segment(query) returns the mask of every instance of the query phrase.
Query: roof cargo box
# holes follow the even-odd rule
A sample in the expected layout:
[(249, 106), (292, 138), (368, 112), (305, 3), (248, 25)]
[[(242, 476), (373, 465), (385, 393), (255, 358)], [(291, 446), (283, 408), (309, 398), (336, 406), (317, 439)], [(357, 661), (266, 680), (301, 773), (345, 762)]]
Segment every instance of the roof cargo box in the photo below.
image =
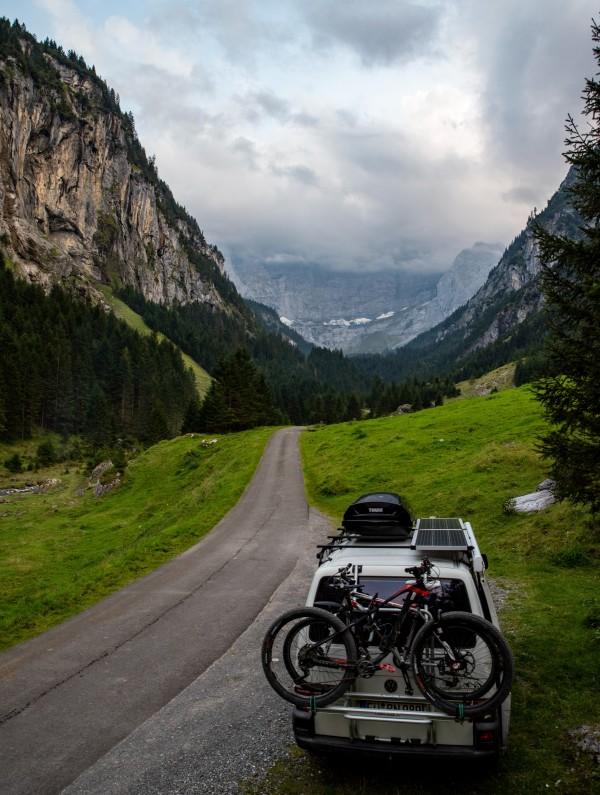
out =
[(346, 533), (374, 538), (391, 537), (404, 540), (412, 533), (413, 521), (408, 507), (400, 495), (394, 493), (378, 492), (363, 495), (348, 507), (344, 514), (342, 525)]

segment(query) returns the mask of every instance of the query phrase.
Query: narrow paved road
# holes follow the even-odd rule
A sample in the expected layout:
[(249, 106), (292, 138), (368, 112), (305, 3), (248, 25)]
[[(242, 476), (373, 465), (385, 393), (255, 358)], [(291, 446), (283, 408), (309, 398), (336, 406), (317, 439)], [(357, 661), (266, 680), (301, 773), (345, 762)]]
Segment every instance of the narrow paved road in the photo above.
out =
[(225, 653), (185, 689), (89, 768), (64, 791), (63, 795), (238, 795), (241, 783), (263, 776), (274, 762), (284, 758), (293, 742), (291, 719), (292, 706), (278, 697), (268, 684), (262, 670), (260, 655), (261, 644), (268, 626), (284, 611), (303, 604), (316, 567), (315, 546), (332, 530), (329, 520), (311, 508), (309, 531), (305, 537), (296, 566), (274, 593), (270, 600), (253, 622)]
[(273, 436), (248, 488), (238, 503), (207, 537), (181, 556), (49, 632), (0, 655), (0, 793), (57, 793), (185, 688), (226, 651), (255, 618), (293, 568), (308, 534), (308, 518), (297, 444), (298, 429), (284, 429)]

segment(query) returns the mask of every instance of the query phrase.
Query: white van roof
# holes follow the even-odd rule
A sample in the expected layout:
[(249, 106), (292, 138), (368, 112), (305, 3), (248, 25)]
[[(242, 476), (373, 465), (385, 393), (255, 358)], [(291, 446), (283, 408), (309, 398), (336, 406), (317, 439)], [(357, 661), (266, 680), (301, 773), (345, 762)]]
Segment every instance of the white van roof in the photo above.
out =
[(335, 573), (341, 567), (349, 563), (372, 567), (404, 568), (418, 564), (426, 557), (440, 569), (454, 569), (465, 564), (472, 572), (482, 577), (485, 567), (471, 524), (459, 518), (430, 517), (426, 519), (417, 519), (412, 536), (405, 540), (375, 539), (343, 533), (331, 538), (330, 543), (320, 547), (319, 559), (321, 573)]

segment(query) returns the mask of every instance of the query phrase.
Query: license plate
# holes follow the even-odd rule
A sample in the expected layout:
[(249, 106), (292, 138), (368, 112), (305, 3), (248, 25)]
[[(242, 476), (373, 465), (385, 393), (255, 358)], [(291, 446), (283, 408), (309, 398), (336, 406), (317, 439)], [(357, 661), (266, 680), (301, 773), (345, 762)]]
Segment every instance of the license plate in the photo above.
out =
[(386, 710), (392, 712), (406, 713), (415, 714), (424, 713), (429, 711), (429, 705), (425, 703), (415, 703), (374, 701), (368, 700), (370, 701), (360, 701), (358, 705), (362, 708), (369, 709), (377, 709)]

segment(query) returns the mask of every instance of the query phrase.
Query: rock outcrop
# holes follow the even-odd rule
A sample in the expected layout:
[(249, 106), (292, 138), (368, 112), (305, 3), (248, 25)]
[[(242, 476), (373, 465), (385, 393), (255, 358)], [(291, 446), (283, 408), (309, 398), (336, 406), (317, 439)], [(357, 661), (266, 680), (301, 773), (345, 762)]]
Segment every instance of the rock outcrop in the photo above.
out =
[(97, 282), (131, 286), (152, 301), (163, 303), (202, 301), (222, 308), (225, 302), (218, 285), (225, 279), (223, 257), (215, 247), (207, 244), (195, 221), (175, 201), (137, 140), (131, 115), (120, 112), (117, 98), (91, 70), (66, 56), (24, 36), (20, 42), (22, 53), (0, 55), (0, 243), (19, 273), (44, 286), (71, 281), (75, 286), (92, 293)]
[(550, 479), (544, 479), (538, 486), (536, 491), (509, 499), (504, 507), (507, 513), (526, 513), (537, 512), (548, 507), (556, 502), (556, 498), (554, 491), (556, 485), (554, 481)]
[[(532, 218), (506, 250), (481, 287), (469, 301), (446, 320), (414, 340), (409, 347), (421, 349), (424, 355), (444, 344), (450, 358), (458, 359), (474, 351), (506, 338), (527, 319), (539, 312), (543, 302), (537, 279), (540, 271), (540, 264), (533, 231)], [(572, 168), (545, 208), (534, 220), (552, 232), (574, 238), (579, 237), (581, 220), (570, 199), (569, 190), (576, 176)]]

